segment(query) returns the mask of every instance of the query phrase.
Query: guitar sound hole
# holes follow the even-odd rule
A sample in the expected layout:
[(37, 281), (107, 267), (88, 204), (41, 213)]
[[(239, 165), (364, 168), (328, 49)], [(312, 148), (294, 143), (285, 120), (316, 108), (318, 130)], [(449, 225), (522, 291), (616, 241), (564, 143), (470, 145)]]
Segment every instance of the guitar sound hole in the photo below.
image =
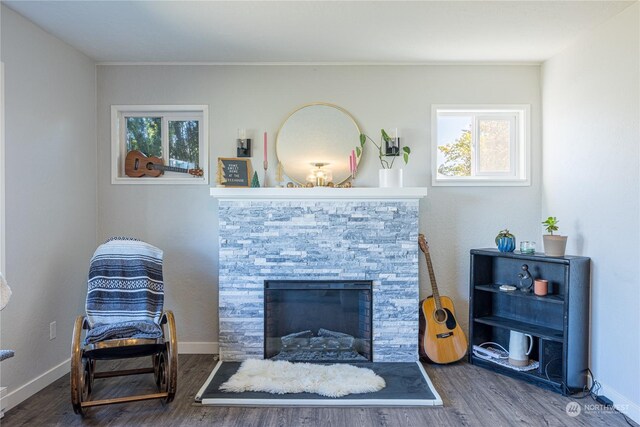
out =
[(436, 322), (440, 323), (444, 322), (447, 318), (447, 314), (444, 309), (434, 310), (434, 317), (436, 321)]

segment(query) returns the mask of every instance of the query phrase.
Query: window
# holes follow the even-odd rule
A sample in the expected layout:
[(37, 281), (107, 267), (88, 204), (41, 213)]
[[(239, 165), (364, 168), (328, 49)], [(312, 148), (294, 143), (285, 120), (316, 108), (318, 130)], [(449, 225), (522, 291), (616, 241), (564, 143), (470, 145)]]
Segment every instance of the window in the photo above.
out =
[[(112, 183), (177, 184), (208, 184), (208, 107), (203, 105), (193, 106), (112, 106)], [(153, 157), (146, 162), (145, 157)], [(141, 153), (130, 153), (136, 151)]]
[(432, 158), (432, 182), (433, 186), (444, 185), (470, 186), (487, 185), (529, 185), (529, 105), (494, 105), (490, 106), (432, 106), (432, 142), (434, 140)]

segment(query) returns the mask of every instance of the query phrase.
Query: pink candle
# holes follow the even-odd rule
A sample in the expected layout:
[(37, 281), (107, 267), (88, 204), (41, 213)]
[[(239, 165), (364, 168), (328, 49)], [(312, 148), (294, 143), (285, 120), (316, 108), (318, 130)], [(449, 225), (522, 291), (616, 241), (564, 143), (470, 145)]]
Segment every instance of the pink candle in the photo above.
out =
[(357, 171), (357, 158), (354, 150), (352, 150), (353, 168), (353, 173), (355, 174)]
[(349, 159), (350, 174), (353, 175), (353, 159), (352, 154), (350, 154)]
[(264, 160), (267, 160), (267, 132), (264, 132)]

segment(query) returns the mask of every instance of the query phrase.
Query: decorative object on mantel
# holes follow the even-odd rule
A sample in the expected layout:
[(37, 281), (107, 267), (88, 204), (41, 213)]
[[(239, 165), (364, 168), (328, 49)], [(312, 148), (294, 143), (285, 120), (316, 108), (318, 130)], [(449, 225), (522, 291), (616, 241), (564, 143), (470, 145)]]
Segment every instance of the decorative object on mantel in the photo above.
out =
[(250, 187), (251, 185), (250, 178), (252, 169), (251, 166), (251, 161), (247, 159), (231, 158), (218, 158), (218, 164), (217, 181), (220, 177), (220, 185), (227, 187)]
[(516, 245), (516, 239), (514, 235), (510, 233), (508, 229), (504, 229), (499, 232), (495, 239), (495, 242), (500, 252), (514, 252)]
[(264, 171), (263, 180), (263, 187), (267, 187), (267, 178), (268, 162), (267, 141), (267, 133), (265, 130), (264, 135), (264, 141), (263, 162), (263, 167)]
[(252, 157), (252, 148), (251, 139), (246, 137), (246, 129), (238, 129), (238, 136), (236, 141), (237, 143), (237, 157), (241, 158), (248, 157)]
[(556, 217), (549, 216), (546, 220), (541, 223), (549, 234), (543, 236), (544, 253), (548, 256), (555, 257), (563, 257), (565, 253), (568, 236), (554, 235), (553, 232), (558, 230), (558, 221)]
[(356, 174), (357, 170), (357, 159), (356, 155), (355, 150), (352, 150), (350, 154), (349, 161), (350, 171), (351, 181), (353, 182), (355, 179)]
[(391, 135), (389, 139), (384, 141), (384, 156), (400, 156), (400, 139), (397, 128), (395, 128)]
[(281, 163), (285, 173), (291, 181), (303, 186), (309, 173), (309, 165), (315, 163), (323, 163), (330, 164), (333, 176), (332, 181), (336, 184), (344, 184), (351, 176), (348, 159), (353, 147), (353, 142), (361, 132), (351, 114), (334, 104), (320, 103), (311, 103), (298, 108), (285, 119), (277, 134), (275, 146), (277, 157)]
[(224, 187), (224, 181), (225, 183), (224, 176), (224, 166), (221, 160), (219, 158), (218, 161), (216, 173), (216, 177), (215, 181), (216, 183), (216, 187)]
[(250, 187), (253, 188), (260, 188), (260, 184), (258, 176), (257, 171), (255, 171), (252, 178)]
[(310, 173), (307, 177), (307, 184), (311, 183), (315, 186), (321, 187), (326, 186), (328, 182), (331, 182), (332, 178), (332, 174), (331, 169), (326, 167), (330, 165), (328, 163), (318, 162), (316, 163), (312, 163), (313, 168), (311, 169)]
[[(362, 155), (365, 145), (368, 139), (378, 150), (378, 156), (380, 161), (381, 167), (379, 171), (379, 187), (403, 187), (403, 173), (402, 169), (393, 169), (393, 165), (397, 156), (394, 155), (391, 162), (385, 159), (386, 155), (382, 148), (397, 143), (399, 144), (399, 139), (392, 140), (384, 129), (381, 129), (381, 140), (379, 145), (370, 137), (363, 133), (360, 134), (360, 146), (356, 148), (356, 154), (359, 159)], [(407, 164), (411, 150), (407, 145), (402, 148), (404, 162)]]
[(276, 187), (280, 188), (283, 187), (283, 171), (281, 162), (278, 162), (276, 168), (275, 178), (277, 183)]

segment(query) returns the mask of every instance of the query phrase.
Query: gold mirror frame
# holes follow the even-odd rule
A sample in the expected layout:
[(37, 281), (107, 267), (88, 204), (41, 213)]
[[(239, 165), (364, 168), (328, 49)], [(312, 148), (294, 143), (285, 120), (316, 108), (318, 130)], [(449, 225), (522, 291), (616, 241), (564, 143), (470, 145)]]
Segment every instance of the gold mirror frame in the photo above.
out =
[[(282, 123), (278, 131), (276, 138), (276, 153), (278, 160), (281, 164), (284, 172), (290, 180), (300, 185), (306, 184), (306, 178), (301, 172), (303, 166), (310, 173), (314, 163), (328, 163), (333, 175), (333, 184), (342, 184), (350, 178), (348, 157), (350, 153), (359, 143), (360, 128), (351, 114), (344, 109), (334, 104), (319, 102), (315, 102), (300, 106), (290, 113)], [(346, 124), (352, 124), (355, 131), (353, 135), (347, 135), (343, 139), (344, 148), (341, 144), (338, 149), (343, 150), (334, 155), (332, 161), (328, 161), (326, 157), (326, 152), (319, 155), (313, 153), (309, 153), (307, 149), (301, 149), (305, 154), (299, 153), (299, 158), (290, 159), (292, 153), (285, 153), (283, 145), (290, 142), (287, 140), (283, 140), (283, 130), (294, 116), (304, 110), (314, 107), (325, 107), (334, 109), (341, 114), (343, 118), (347, 119), (343, 124), (346, 130)], [(304, 137), (298, 139), (299, 142), (291, 143), (296, 147), (305, 147)], [(311, 144), (320, 150), (316, 152), (322, 152), (323, 146), (318, 147), (318, 144)], [(332, 132), (326, 132), (325, 136), (331, 133)], [(355, 160), (359, 163), (359, 158)], [(329, 126), (326, 130), (330, 131)]]

